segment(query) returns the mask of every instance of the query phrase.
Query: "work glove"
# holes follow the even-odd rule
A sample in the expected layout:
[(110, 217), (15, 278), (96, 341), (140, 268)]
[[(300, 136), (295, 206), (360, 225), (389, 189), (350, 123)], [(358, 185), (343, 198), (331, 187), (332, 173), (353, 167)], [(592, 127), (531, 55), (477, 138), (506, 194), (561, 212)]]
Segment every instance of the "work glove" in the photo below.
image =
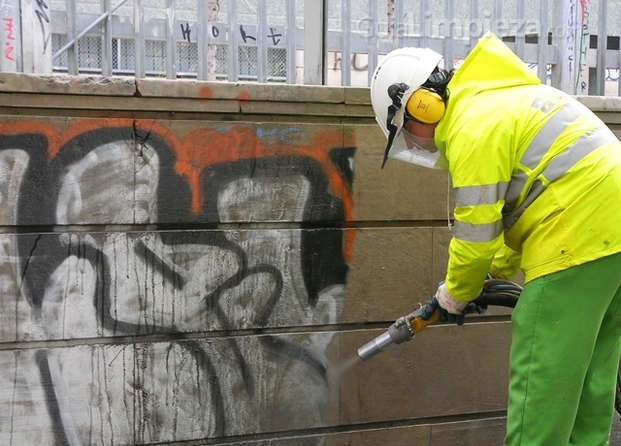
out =
[(436, 296), (429, 300), (423, 308), (421, 314), (422, 320), (428, 320), (436, 311), (440, 311), (440, 321), (444, 323), (455, 323), (458, 325), (463, 325), (465, 315), (471, 313), (480, 313), (485, 311), (472, 302), (465, 302), (454, 299), (447, 291), (443, 282), (438, 289)]

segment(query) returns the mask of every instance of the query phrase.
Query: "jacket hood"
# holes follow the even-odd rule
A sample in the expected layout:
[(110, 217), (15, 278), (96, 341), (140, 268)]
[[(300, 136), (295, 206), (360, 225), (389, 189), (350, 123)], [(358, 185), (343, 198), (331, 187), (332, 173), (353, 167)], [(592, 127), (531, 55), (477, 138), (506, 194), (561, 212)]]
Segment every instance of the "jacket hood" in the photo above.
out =
[(456, 111), (456, 104), (467, 104), (468, 99), (476, 95), (480, 92), (526, 85), (537, 85), (541, 83), (537, 75), (518, 57), (493, 33), (487, 32), (479, 41), (460, 66), (455, 72), (448, 86), (449, 95), (446, 112), (436, 129), (435, 137), (437, 146), (443, 151), (447, 130)]
[(493, 33), (487, 32), (479, 41), (455, 73), (449, 85), (449, 100), (476, 94), (482, 91), (525, 85), (535, 85), (540, 83), (538, 76)]

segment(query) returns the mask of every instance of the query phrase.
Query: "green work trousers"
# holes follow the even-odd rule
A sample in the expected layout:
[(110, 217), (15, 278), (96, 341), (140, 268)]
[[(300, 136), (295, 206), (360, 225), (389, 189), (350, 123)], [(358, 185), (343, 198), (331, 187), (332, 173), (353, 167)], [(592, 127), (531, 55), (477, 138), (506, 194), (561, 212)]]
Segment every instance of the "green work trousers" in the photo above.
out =
[(512, 316), (512, 342), (510, 356), (509, 400), (508, 404), (506, 446), (561, 446), (571, 445), (594, 446), (607, 445), (613, 419), (616, 379), (621, 351), (621, 253), (593, 261), (533, 280), (525, 285)]

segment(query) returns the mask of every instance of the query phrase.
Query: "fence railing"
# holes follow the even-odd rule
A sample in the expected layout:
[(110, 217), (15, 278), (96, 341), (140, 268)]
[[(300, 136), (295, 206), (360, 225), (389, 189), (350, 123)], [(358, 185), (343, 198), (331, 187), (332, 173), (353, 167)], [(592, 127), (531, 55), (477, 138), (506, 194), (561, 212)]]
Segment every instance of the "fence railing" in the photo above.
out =
[(444, 55), (446, 68), (456, 67), (486, 30), (496, 32), (544, 81), (573, 94), (620, 95), (621, 89), (618, 72), (621, 53), (618, 34), (621, 29), (621, 4), (612, 0), (396, 0), (151, 0), (107, 0), (2, 0), (0, 7), (3, 27), (0, 38), (4, 54), (0, 62), (0, 70), (33, 73), (63, 72), (73, 75), (134, 76), (138, 77), (195, 78), (201, 80), (219, 80), (367, 86), (380, 58), (394, 48), (405, 46), (428, 46)]

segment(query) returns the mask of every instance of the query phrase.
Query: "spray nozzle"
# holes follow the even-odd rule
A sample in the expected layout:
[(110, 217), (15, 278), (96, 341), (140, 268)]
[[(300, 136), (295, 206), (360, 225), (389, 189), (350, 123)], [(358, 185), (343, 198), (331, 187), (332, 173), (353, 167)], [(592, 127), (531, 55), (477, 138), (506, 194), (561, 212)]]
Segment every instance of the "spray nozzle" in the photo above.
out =
[[(387, 331), (358, 349), (358, 356), (365, 361), (384, 351), (392, 345), (411, 340), (415, 335), (440, 318), (440, 311), (435, 311), (430, 314), (434, 307), (417, 304), (410, 314), (400, 317), (389, 327)], [(494, 305), (514, 308), (522, 290), (520, 285), (506, 280), (494, 279), (486, 279), (481, 294), (466, 307), (466, 313), (483, 313), (489, 305)], [(422, 319), (423, 314), (427, 319)]]
[(386, 332), (364, 345), (358, 349), (358, 354), (361, 359), (365, 361), (384, 351), (393, 344), (399, 344), (412, 339), (416, 333), (420, 332), (428, 325), (438, 320), (439, 316), (439, 312), (435, 312), (428, 320), (422, 320), (421, 315), (423, 308), (419, 303), (410, 314), (400, 317), (390, 326)]

